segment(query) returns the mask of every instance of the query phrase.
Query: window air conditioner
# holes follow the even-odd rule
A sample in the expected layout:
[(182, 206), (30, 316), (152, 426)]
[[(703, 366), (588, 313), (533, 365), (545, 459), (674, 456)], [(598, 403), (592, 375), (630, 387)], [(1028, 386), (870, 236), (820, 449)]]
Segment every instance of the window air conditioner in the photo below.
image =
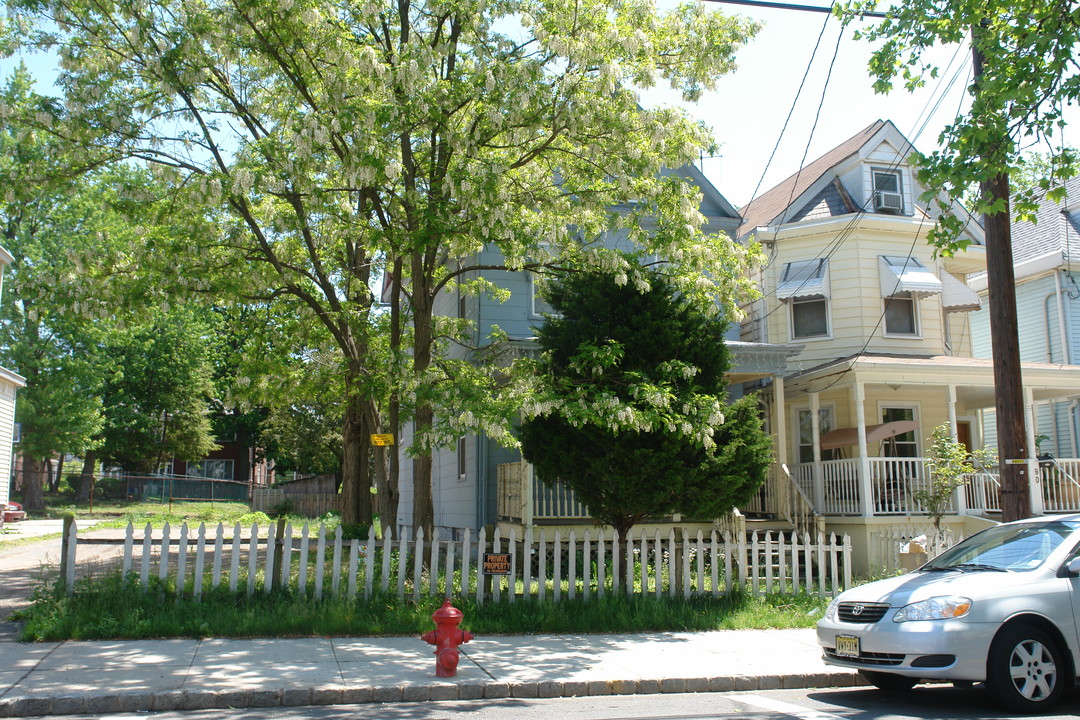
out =
[(898, 212), (903, 210), (902, 198), (901, 194), (897, 192), (881, 191), (880, 190), (875, 193), (875, 211)]

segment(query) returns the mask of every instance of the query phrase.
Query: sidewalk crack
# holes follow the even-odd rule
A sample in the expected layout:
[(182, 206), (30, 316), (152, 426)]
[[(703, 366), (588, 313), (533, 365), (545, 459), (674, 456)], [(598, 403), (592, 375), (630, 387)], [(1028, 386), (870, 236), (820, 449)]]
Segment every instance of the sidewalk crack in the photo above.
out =
[(62, 641), (56, 645), (43, 656), (37, 660), (33, 667), (29, 669), (7, 689), (0, 695), (0, 699), (6, 698), (12, 691), (27, 679), (30, 674), (40, 666), (42, 662), (51, 656), (60, 646), (64, 645), (68, 641)]

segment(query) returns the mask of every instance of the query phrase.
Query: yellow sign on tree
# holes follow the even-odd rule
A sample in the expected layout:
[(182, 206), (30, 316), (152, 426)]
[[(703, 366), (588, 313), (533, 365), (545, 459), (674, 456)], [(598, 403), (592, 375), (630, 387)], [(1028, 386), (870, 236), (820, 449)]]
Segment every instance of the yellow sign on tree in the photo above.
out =
[(371, 434), (370, 439), (373, 446), (393, 446), (395, 442), (393, 434)]

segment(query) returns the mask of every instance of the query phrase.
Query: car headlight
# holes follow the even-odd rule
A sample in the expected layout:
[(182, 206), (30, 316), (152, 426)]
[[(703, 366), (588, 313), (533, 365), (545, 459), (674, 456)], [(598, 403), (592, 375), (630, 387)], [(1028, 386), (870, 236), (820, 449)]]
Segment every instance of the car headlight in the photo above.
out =
[(970, 598), (959, 596), (941, 596), (913, 603), (901, 608), (894, 616), (893, 621), (898, 622), (959, 618), (967, 614), (971, 607), (972, 602)]
[(823, 618), (829, 621), (835, 621), (838, 607), (840, 602), (839, 597), (832, 599), (825, 612)]

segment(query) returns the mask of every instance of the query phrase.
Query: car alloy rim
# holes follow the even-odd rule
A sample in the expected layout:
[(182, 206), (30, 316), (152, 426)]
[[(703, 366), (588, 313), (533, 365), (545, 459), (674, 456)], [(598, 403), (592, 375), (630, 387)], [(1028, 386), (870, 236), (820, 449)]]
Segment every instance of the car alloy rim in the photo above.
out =
[(1025, 640), (1014, 647), (1010, 660), (1010, 674), (1014, 685), (1019, 694), (1027, 700), (1038, 701), (1045, 699), (1051, 694), (1056, 683), (1057, 670), (1053, 655), (1043, 644), (1035, 640)]

